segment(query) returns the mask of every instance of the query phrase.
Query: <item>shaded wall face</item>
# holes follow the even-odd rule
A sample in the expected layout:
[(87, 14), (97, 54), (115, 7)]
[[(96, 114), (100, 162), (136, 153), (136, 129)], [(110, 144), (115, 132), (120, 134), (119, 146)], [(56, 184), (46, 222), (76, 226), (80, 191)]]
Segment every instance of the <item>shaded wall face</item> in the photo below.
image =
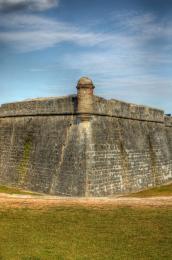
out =
[(73, 116), (38, 116), (32, 117), (28, 117), (8, 118), (0, 119), (0, 180), (1, 184), (12, 185), (40, 192), (44, 192), (54, 194), (83, 196), (85, 191), (85, 155), (85, 144), (76, 124), (76, 118)]
[(87, 159), (87, 193), (91, 196), (100, 196), (111, 195), (117, 193), (136, 191), (161, 184), (168, 181), (172, 176), (172, 157), (171, 159), (172, 146), (169, 146), (169, 138), (172, 138), (172, 132), (169, 127), (168, 135), (167, 137), (165, 124), (125, 119), (118, 119), (113, 117), (97, 116), (92, 119), (91, 125), (92, 133), (89, 140), (86, 157)]
[(169, 154), (171, 161), (172, 159), (172, 127), (167, 127), (169, 126), (165, 127), (165, 133), (168, 145)]

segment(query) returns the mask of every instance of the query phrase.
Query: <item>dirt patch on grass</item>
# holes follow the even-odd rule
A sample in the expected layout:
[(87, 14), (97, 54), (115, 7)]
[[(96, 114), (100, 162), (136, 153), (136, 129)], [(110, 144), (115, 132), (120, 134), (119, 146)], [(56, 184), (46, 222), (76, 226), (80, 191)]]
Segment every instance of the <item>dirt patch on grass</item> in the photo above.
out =
[(21, 195), (14, 195), (0, 194), (0, 209), (7, 208), (34, 208), (38, 209), (51, 207), (68, 206), (73, 206), (98, 207), (104, 208), (107, 207), (121, 207), (125, 206), (132, 207), (156, 207), (160, 208), (167, 207), (172, 207), (172, 196), (155, 197), (143, 198), (119, 197), (109, 198), (74, 198), (50, 196), (41, 196)]

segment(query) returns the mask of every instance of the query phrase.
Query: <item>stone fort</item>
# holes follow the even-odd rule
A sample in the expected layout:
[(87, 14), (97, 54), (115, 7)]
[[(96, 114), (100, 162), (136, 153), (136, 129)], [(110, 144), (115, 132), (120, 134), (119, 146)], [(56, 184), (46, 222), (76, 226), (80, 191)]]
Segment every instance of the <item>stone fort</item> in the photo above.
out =
[(166, 183), (172, 180), (172, 116), (166, 116), (162, 110), (147, 107), (128, 103), (112, 99), (109, 100), (93, 95), (94, 85), (90, 79), (83, 77), (78, 81), (77, 88), (77, 95), (72, 95), (64, 97), (41, 98), (20, 102), (0, 105), (0, 184), (23, 188), (34, 191), (65, 196), (105, 196), (133, 192), (145, 189)]

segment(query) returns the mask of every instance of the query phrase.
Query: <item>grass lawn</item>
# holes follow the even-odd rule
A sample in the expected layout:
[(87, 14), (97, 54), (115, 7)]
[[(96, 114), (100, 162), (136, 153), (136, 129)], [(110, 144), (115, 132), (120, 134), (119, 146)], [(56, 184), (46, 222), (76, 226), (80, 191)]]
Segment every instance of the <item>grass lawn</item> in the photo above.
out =
[(141, 208), (113, 207), (93, 208), (78, 206), (66, 206), (46, 209), (0, 209), (0, 259), (21, 260), (41, 260), (54, 259), (65, 260), (72, 259), (76, 260), (97, 259), (107, 260), (116, 259), (124, 260), (155, 259), (172, 259), (172, 209), (166, 208)]
[(158, 187), (150, 189), (135, 193), (129, 194), (130, 197), (143, 197), (158, 196), (172, 196), (172, 182), (171, 184)]
[[(127, 194), (127, 196), (132, 197), (141, 197), (158, 196), (172, 196), (172, 182), (171, 184), (158, 187), (142, 191), (130, 194)], [(12, 187), (9, 187), (0, 185), (0, 193), (15, 194), (38, 195), (43, 195), (40, 193), (35, 193), (30, 191), (26, 191)]]
[(38, 193), (31, 192), (29, 191), (25, 191), (17, 188), (4, 186), (2, 185), (0, 185), (0, 193), (15, 194), (19, 194), (23, 195), (21, 194), (25, 195), (23, 194), (28, 195), (38, 195)]

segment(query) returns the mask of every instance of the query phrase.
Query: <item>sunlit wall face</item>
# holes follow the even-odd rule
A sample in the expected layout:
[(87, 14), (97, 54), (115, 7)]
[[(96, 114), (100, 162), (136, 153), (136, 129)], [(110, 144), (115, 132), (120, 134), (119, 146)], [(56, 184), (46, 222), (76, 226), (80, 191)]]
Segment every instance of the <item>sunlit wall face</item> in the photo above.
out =
[(67, 95), (75, 92), (76, 81), (82, 76), (88, 76), (94, 80), (96, 87), (96, 94), (108, 98), (113, 98), (160, 108), (169, 113), (171, 112), (172, 80), (172, 2), (157, 0), (120, 0), (86, 0), (25, 0), (0, 0), (0, 103), (9, 102), (34, 97)]

